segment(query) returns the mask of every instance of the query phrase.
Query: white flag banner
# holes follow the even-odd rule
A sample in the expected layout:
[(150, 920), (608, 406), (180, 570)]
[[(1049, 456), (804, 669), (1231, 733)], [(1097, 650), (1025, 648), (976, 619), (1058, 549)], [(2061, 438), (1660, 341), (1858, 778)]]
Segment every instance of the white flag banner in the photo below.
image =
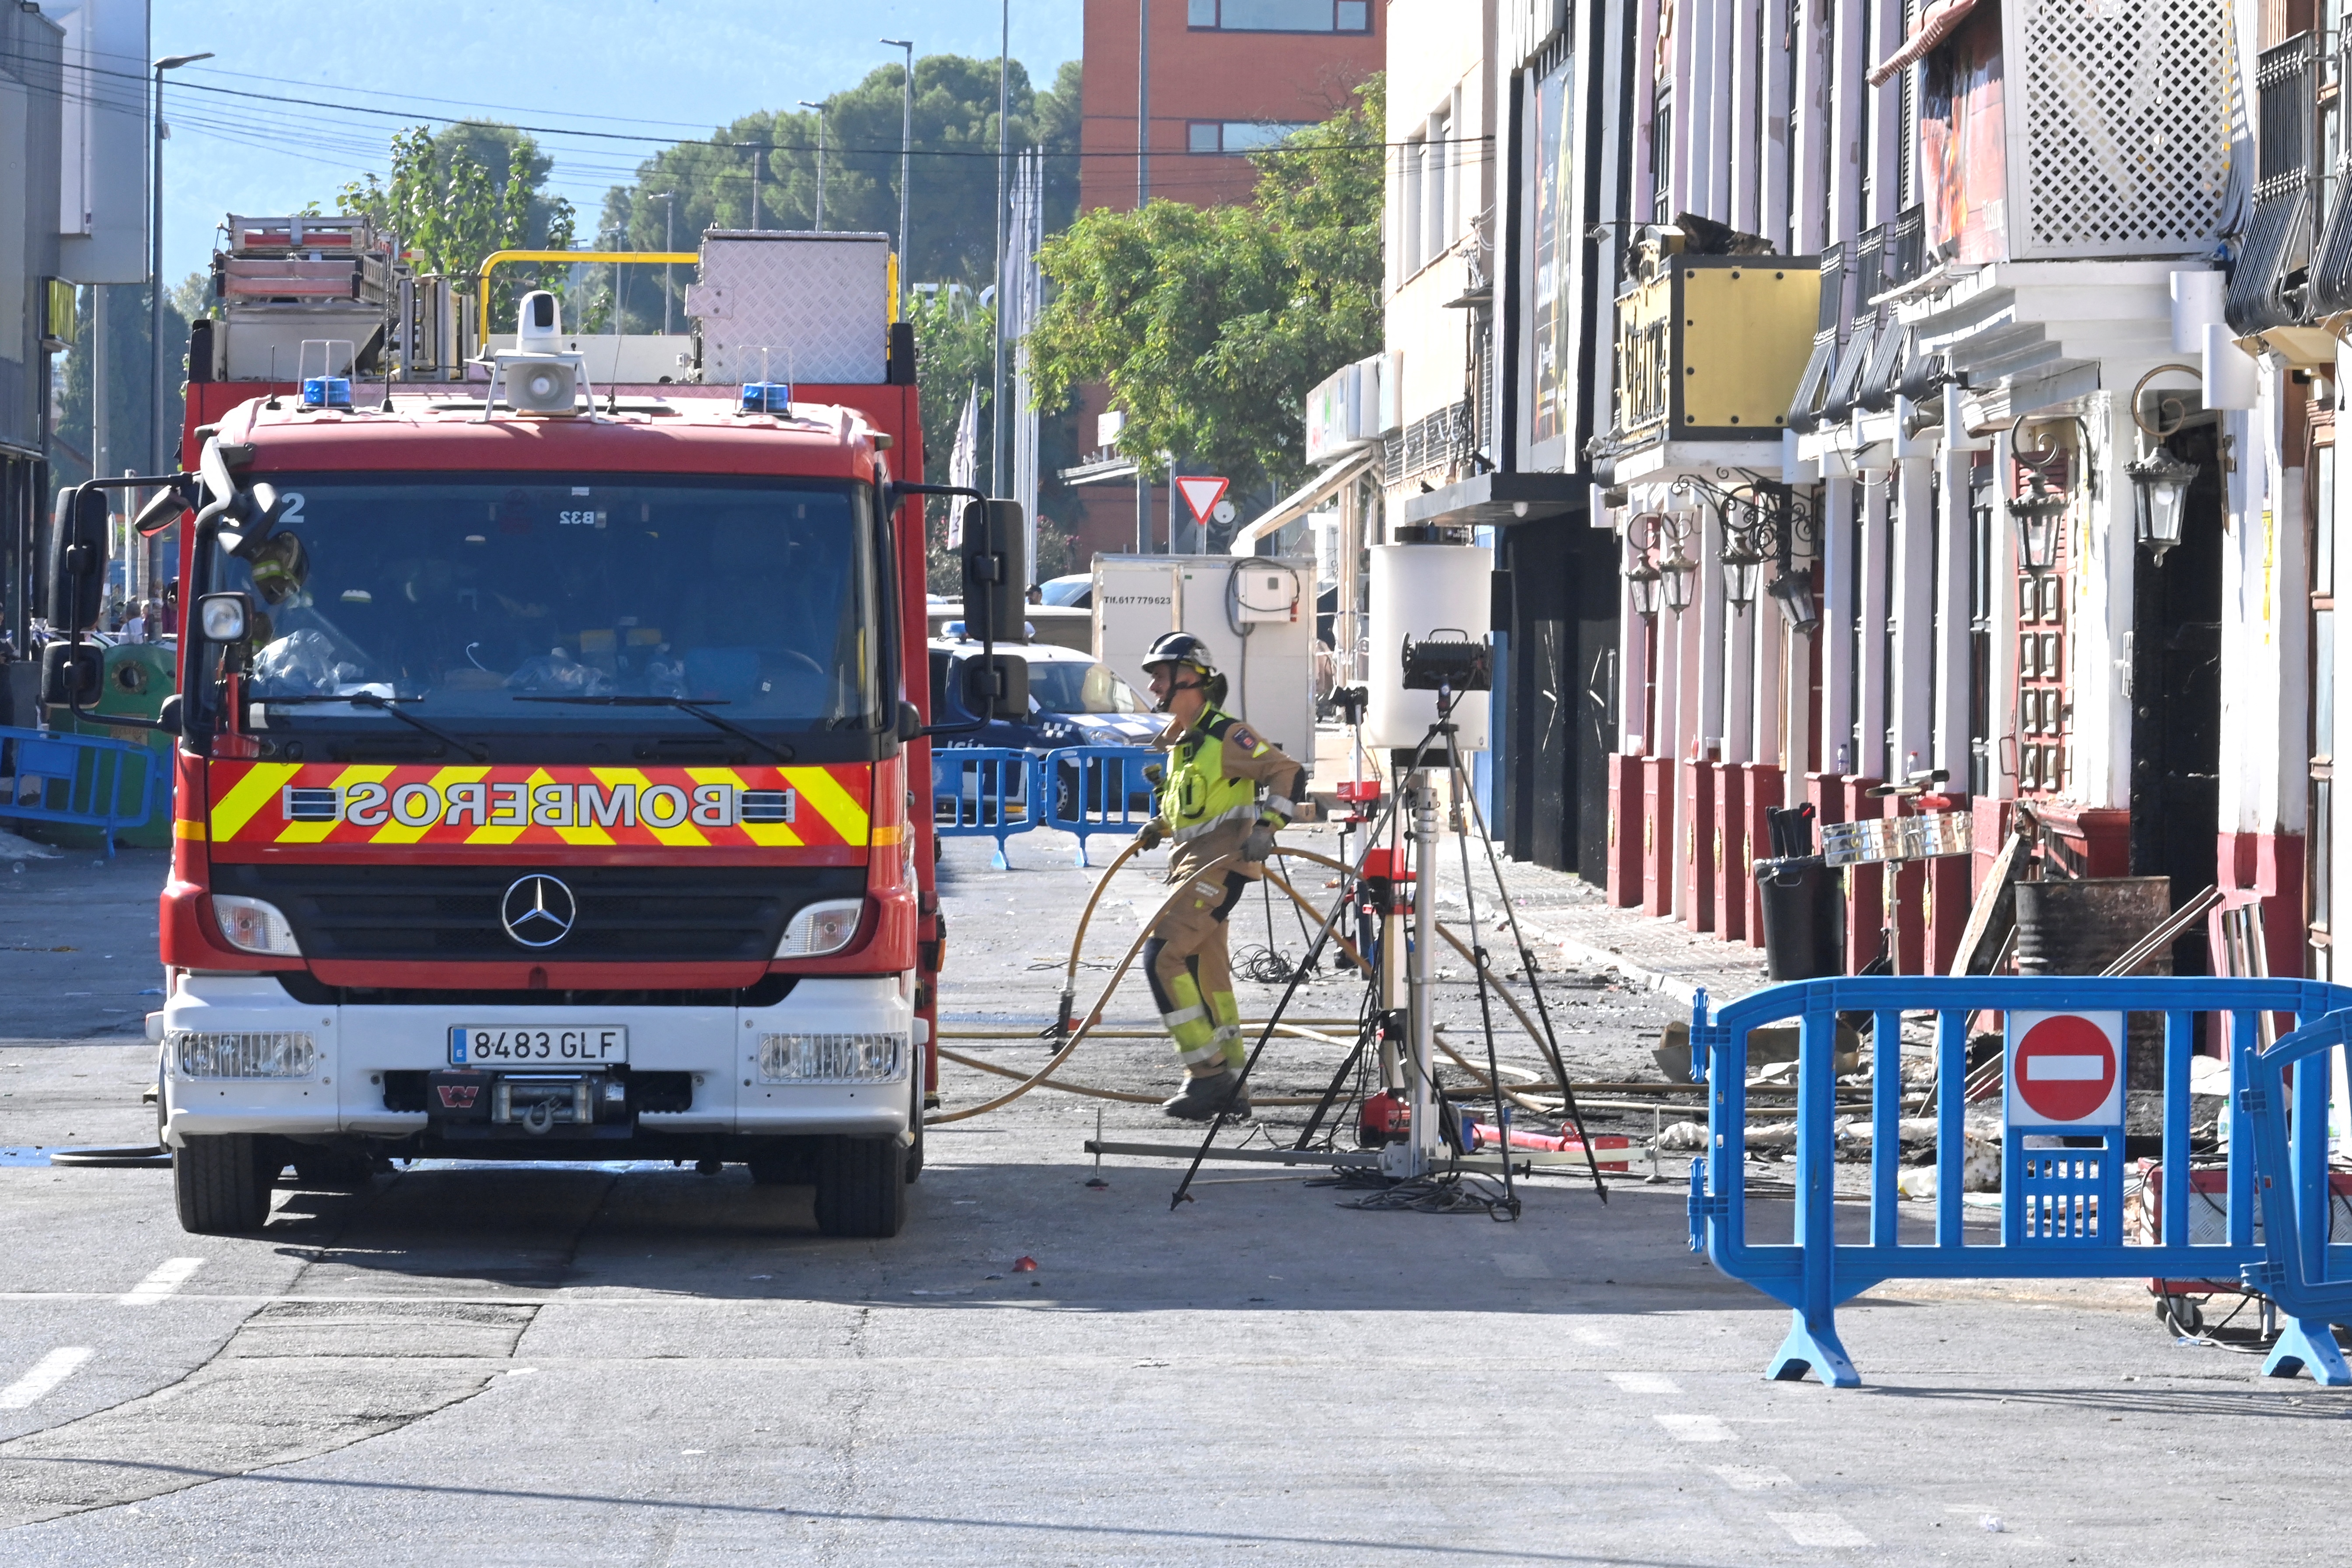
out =
[[(976, 380), (971, 385), (959, 419), (949, 467), (949, 484), (968, 489), (977, 489), (978, 468), (978, 385)], [(950, 549), (961, 548), (965, 500), (950, 497), (946, 541)]]

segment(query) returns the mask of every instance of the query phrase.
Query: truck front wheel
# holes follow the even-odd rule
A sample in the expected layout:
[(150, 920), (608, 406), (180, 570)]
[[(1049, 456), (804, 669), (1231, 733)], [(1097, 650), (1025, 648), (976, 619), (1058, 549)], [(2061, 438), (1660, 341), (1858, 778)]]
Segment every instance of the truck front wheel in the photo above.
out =
[(260, 1230), (267, 1220), (275, 1170), (265, 1170), (253, 1134), (190, 1136), (173, 1153), (174, 1189), (179, 1220), (186, 1232), (201, 1235), (235, 1235)]
[(903, 1226), (907, 1207), (907, 1152), (892, 1138), (865, 1139), (829, 1137), (824, 1140), (816, 1154), (814, 1215), (821, 1233), (829, 1237), (882, 1238), (895, 1237)]

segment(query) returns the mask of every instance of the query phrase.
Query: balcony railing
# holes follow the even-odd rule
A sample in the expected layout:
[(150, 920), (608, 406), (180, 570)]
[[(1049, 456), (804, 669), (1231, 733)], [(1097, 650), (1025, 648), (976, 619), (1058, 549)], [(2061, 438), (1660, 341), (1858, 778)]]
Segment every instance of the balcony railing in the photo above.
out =
[(2229, 289), (2225, 316), (2241, 335), (2295, 322), (2302, 313), (2314, 249), (2317, 181), (2315, 122), (2317, 57), (2312, 36), (2305, 32), (2261, 53), (2255, 79), (2260, 137), (2252, 212), (2240, 238), (2240, 253)]

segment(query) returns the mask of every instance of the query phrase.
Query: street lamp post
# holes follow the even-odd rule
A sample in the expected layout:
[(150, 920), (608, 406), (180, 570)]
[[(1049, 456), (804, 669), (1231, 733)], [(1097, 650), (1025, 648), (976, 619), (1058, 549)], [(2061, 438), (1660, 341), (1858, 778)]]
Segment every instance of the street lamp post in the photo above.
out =
[(824, 228), (824, 200), (825, 105), (822, 102), (798, 100), (801, 107), (812, 109), (817, 115), (818, 135), (816, 174), (815, 228), (822, 233)]
[[(651, 194), (648, 198), (662, 200), (666, 205), (664, 252), (674, 252), (674, 225), (675, 192)], [(672, 329), (672, 279), (670, 263), (664, 262), (664, 303), (663, 333), (670, 336)]]
[(165, 132), (162, 110), (163, 73), (214, 57), (211, 52), (164, 57), (153, 61), (152, 207), (151, 217), (151, 443), (152, 472), (163, 472), (167, 457), (165, 377), (164, 312), (162, 275), (163, 257), (163, 144)]
[(905, 68), (902, 84), (902, 158), (899, 226), (898, 245), (899, 258), (899, 306), (903, 317), (908, 291), (911, 258), (908, 237), (910, 205), (911, 114), (913, 92), (913, 41), (884, 38), (879, 41), (887, 46), (901, 47), (905, 54)]

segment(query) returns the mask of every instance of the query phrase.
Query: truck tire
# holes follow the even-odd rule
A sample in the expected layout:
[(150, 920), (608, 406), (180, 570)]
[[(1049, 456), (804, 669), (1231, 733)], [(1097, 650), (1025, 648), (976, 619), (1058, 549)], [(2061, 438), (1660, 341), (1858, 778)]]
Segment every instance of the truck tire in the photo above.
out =
[(173, 1154), (174, 1188), (178, 1216), (184, 1231), (200, 1235), (235, 1235), (261, 1230), (268, 1217), (275, 1171), (265, 1171), (252, 1134), (228, 1134), (189, 1137)]
[(894, 1237), (903, 1226), (907, 1207), (906, 1152), (893, 1138), (866, 1139), (830, 1136), (823, 1141), (816, 1154), (815, 1215), (820, 1232), (828, 1237), (877, 1238)]

